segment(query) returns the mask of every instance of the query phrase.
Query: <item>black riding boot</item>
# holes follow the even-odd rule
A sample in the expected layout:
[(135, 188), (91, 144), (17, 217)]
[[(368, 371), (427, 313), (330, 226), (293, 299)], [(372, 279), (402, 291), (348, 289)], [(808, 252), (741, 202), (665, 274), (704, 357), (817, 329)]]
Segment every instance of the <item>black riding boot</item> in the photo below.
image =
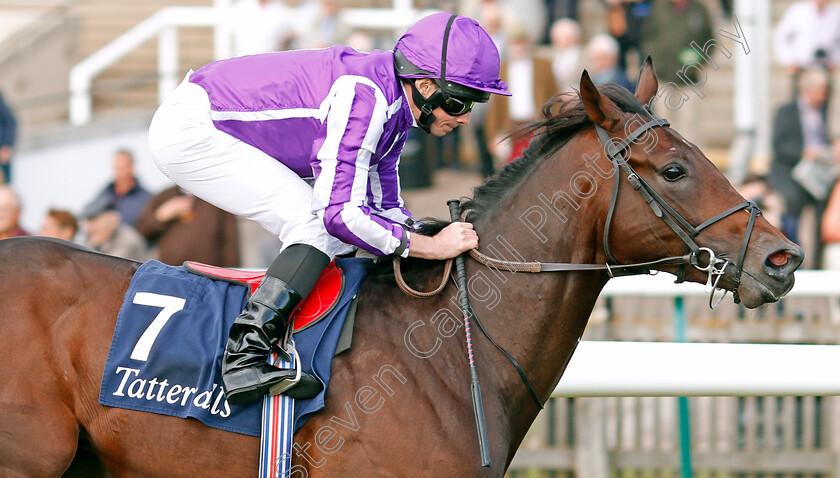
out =
[[(235, 320), (231, 328), (222, 363), (222, 383), (228, 402), (235, 405), (253, 401), (274, 389), (282, 388), (297, 376), (295, 369), (281, 369), (268, 363), (268, 358), (274, 344), (278, 344), (280, 350), (285, 350), (290, 333), (290, 318), (296, 308), (313, 288), (320, 274), (329, 262), (329, 258), (318, 250), (305, 245), (292, 245), (281, 253), (269, 269), (260, 285), (250, 298), (244, 310)], [(294, 398), (309, 398), (321, 391), (321, 383), (311, 375), (302, 372), (299, 383), (285, 393)]]

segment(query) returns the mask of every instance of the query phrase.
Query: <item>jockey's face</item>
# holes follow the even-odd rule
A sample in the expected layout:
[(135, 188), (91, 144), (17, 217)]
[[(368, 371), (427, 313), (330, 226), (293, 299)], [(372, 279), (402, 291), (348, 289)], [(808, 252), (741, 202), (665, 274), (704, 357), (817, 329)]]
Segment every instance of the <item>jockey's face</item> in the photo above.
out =
[[(457, 127), (461, 125), (470, 124), (471, 113), (455, 116), (450, 115), (444, 111), (440, 106), (432, 110), (435, 120), (430, 127), (430, 133), (436, 136), (443, 136)], [(429, 98), (439, 87), (431, 80), (427, 78), (415, 80), (415, 85), (417, 89), (424, 98)], [(411, 93), (407, 93), (407, 97), (415, 120), (419, 120), (421, 112), (418, 107), (414, 104)]]
[(438, 137), (443, 136), (457, 127), (461, 125), (466, 125), (470, 123), (471, 113), (467, 113), (463, 115), (456, 116), (452, 116), (443, 111), (442, 107), (437, 107), (433, 112), (435, 120), (430, 127), (430, 133)]

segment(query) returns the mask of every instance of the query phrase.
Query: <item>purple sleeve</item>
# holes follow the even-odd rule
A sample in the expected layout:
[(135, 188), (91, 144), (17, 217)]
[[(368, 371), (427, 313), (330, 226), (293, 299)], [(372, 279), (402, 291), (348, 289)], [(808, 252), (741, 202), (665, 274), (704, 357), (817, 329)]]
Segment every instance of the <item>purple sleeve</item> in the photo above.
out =
[(357, 246), (376, 255), (389, 255), (402, 248), (407, 252), (407, 235), (401, 226), (384, 217), (373, 214), (370, 208), (365, 206), (371, 169), (371, 158), (383, 133), (388, 105), (381, 91), (368, 79), (360, 77), (343, 76), (339, 78), (333, 86), (328, 97), (329, 109), (325, 119), (325, 134), (316, 154), (313, 169), (317, 175), (314, 187), (312, 211), (321, 217), (328, 233), (344, 242)]
[(405, 224), (407, 220), (412, 220), (412, 214), (406, 209), (402, 197), (398, 169), (399, 159), (406, 140), (406, 133), (400, 133), (389, 150), (371, 171), (371, 192), (368, 199), (368, 204), (372, 204), (378, 210), (378, 214), (400, 224)]

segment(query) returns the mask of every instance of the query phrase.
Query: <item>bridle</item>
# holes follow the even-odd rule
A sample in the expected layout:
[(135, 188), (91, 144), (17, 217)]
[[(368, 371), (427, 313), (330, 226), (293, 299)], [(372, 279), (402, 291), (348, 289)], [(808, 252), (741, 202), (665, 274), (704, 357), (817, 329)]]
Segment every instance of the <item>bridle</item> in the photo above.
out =
[[(707, 273), (706, 292), (710, 294), (710, 308), (716, 308), (726, 296), (727, 290), (714, 302), (715, 294), (718, 290), (718, 283), (732, 262), (718, 257), (712, 249), (699, 246), (694, 240), (702, 230), (741, 210), (747, 210), (750, 215), (744, 237), (735, 266), (733, 296), (736, 303), (741, 302), (738, 293), (747, 249), (756, 219), (761, 212), (755, 202), (747, 201), (732, 207), (695, 226), (690, 223), (651, 187), (620, 154), (647, 131), (655, 127), (669, 126), (669, 122), (661, 118), (654, 118), (636, 129), (620, 141), (613, 138), (599, 125), (595, 125), (596, 132), (609, 161), (613, 164), (615, 177), (611, 200), (604, 229), (603, 243), (608, 262), (604, 264), (553, 263), (509, 261), (492, 258), (472, 248), (468, 253), (481, 264), (500, 270), (532, 273), (582, 271), (606, 271), (612, 277), (655, 273), (656, 268), (667, 265), (679, 265), (676, 283), (683, 282), (686, 266), (691, 266), (702, 272)], [(609, 234), (619, 196), (622, 172), (636, 192), (640, 194), (655, 215), (664, 221), (686, 245), (683, 255), (667, 257), (653, 261), (629, 264), (619, 264), (609, 249)], [(451, 263), (447, 264), (442, 282), (439, 287), (430, 292), (418, 292), (410, 288), (402, 279), (399, 267), (399, 258), (394, 259), (397, 282), (401, 289), (409, 295), (419, 298), (431, 297), (442, 291), (451, 272)], [(542, 404), (526, 376), (516, 360), (487, 334), (477, 316), (473, 313), (473, 318), (486, 337), (511, 361), (538, 407), (542, 409)], [(709, 255), (704, 265), (700, 259), (703, 254)]]
[[(750, 215), (744, 237), (735, 266), (735, 273), (733, 279), (733, 297), (736, 303), (741, 303), (738, 294), (746, 253), (757, 216), (761, 213), (755, 202), (747, 200), (716, 215), (695, 227), (680, 214), (647, 183), (620, 154), (648, 130), (658, 126), (669, 126), (668, 120), (660, 118), (654, 118), (636, 129), (628, 136), (616, 144), (602, 127), (594, 125), (608, 159), (613, 164), (616, 177), (610, 206), (604, 230), (604, 250), (610, 263), (617, 263), (609, 249), (609, 232), (618, 197), (620, 183), (618, 175), (623, 172), (631, 186), (640, 194), (656, 216), (665, 221), (668, 225), (686, 245), (684, 257), (688, 256), (688, 260), (681, 263), (677, 275), (677, 284), (684, 281), (685, 266), (690, 265), (707, 274), (706, 292), (710, 294), (710, 305), (713, 309), (724, 299), (726, 290), (716, 303), (712, 302), (718, 282), (731, 262), (718, 257), (711, 248), (700, 247), (693, 239), (704, 229), (741, 210), (746, 210)], [(699, 258), (702, 252), (709, 256), (705, 265), (701, 264)]]
[[(720, 279), (730, 265), (735, 265), (733, 296), (736, 303), (740, 302), (737, 290), (740, 284), (746, 252), (756, 218), (761, 212), (754, 201), (746, 201), (694, 226), (677, 211), (650, 186), (620, 154), (646, 132), (655, 127), (670, 125), (666, 119), (655, 118), (633, 130), (626, 138), (619, 141), (613, 138), (599, 125), (595, 125), (596, 132), (609, 161), (613, 164), (615, 177), (611, 200), (604, 229), (603, 243), (607, 264), (580, 264), (506, 261), (492, 258), (474, 249), (469, 251), (471, 256), (483, 265), (514, 272), (556, 272), (605, 270), (612, 277), (655, 273), (657, 267), (669, 265), (679, 265), (676, 283), (683, 282), (686, 265), (708, 274), (706, 292), (710, 294), (710, 307), (714, 308), (721, 303), (727, 291), (714, 302), (714, 296)], [(667, 257), (653, 261), (629, 264), (620, 264), (613, 255), (609, 246), (610, 229), (618, 201), (622, 172), (636, 192), (640, 194), (655, 215), (664, 221), (686, 245), (684, 255)], [(703, 229), (741, 210), (747, 210), (750, 214), (746, 230), (736, 263), (720, 258), (712, 249), (699, 246), (694, 239)], [(709, 256), (703, 260), (704, 255)]]

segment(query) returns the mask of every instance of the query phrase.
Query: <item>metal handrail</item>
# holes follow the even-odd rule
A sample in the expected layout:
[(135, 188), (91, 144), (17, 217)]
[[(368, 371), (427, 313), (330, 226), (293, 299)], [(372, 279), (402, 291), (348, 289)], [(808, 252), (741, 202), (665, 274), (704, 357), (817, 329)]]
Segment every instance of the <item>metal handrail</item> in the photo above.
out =
[[(153, 37), (158, 36), (158, 71), (160, 78), (158, 93), (161, 100), (177, 86), (178, 52), (177, 28), (182, 27), (217, 27), (220, 23), (220, 9), (213, 7), (167, 7), (157, 12), (73, 67), (69, 73), (70, 96), (70, 122), (74, 125), (83, 125), (90, 121), (92, 112), (91, 86), (94, 78), (111, 65)], [(227, 51), (221, 51), (217, 43), (216, 57), (227, 56)]]
[[(178, 52), (177, 27), (207, 26), (215, 28), (215, 55), (216, 59), (230, 56), (230, 34), (224, 12), (228, 11), (230, 0), (214, 0), (214, 7), (167, 7), (154, 14), (72, 68), (69, 75), (70, 100), (69, 105), (71, 125), (83, 125), (90, 121), (92, 113), (91, 87), (93, 78), (121, 58), (155, 36), (159, 36), (158, 53), (158, 70), (159, 76), (158, 95), (161, 100), (177, 86)], [(394, 0), (394, 7), (390, 9), (343, 9), (341, 15), (342, 23), (356, 28), (401, 30), (432, 10), (421, 11), (414, 9), (413, 0)]]

